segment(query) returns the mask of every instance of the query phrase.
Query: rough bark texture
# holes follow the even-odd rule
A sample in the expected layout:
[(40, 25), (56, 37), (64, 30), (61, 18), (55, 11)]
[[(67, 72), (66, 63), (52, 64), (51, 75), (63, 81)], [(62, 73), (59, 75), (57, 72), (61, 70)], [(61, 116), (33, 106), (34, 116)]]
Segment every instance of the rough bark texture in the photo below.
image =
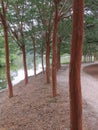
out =
[(53, 53), (52, 62), (52, 80), (53, 94), (54, 98), (57, 94), (57, 89), (56, 91), (57, 87), (57, 80), (56, 76), (57, 68), (57, 39), (58, 25), (58, 4), (55, 3), (55, 9), (54, 22), (53, 36), (52, 52)]
[(22, 48), (23, 60), (24, 71), (25, 79), (25, 84), (29, 83), (28, 82), (28, 76), (27, 71), (26, 58), (25, 45), (24, 44), (20, 47)]
[(83, 0), (74, 0), (73, 5), (73, 24), (72, 41), (71, 55), (70, 72), (70, 77), (69, 75), (70, 81), (69, 79), (70, 87), (70, 114), (71, 126), (71, 130), (82, 130), (82, 101), (81, 90), (81, 86), (80, 71), (81, 65), (82, 51), (83, 35), (83, 27), (84, 29), (83, 20), (83, 14), (84, 4)]
[(1, 15), (0, 16), (2, 16), (1, 20), (2, 22), (4, 33), (4, 40), (5, 50), (6, 64), (6, 76), (8, 87), (9, 94), (9, 98), (13, 97), (13, 90), (10, 76), (10, 68), (9, 55), (9, 48), (8, 35), (7, 21), (6, 18), (6, 10), (4, 6), (4, 2), (2, 0), (2, 4), (3, 14)]
[(60, 44), (61, 40), (59, 36), (57, 42), (57, 70), (59, 70), (61, 66), (60, 59)]
[(46, 82), (49, 83), (50, 83), (50, 37), (48, 32), (46, 32)]

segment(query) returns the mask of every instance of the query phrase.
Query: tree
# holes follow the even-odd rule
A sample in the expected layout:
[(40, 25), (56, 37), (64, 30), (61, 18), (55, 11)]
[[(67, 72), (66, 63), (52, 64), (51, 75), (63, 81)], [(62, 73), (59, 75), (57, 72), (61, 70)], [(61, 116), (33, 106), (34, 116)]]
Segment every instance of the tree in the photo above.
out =
[[(4, 42), (4, 38), (1, 34), (0, 39), (0, 67), (6, 66), (5, 65), (5, 53)], [(0, 31), (2, 31), (1, 29)]]
[(5, 49), (6, 63), (6, 77), (8, 85), (9, 94), (9, 98), (13, 97), (13, 92), (11, 80), (10, 75), (10, 69), (9, 54), (9, 49), (8, 34), (8, 28), (6, 16), (7, 8), (8, 4), (8, 0), (6, 3), (2, 0), (1, 1), (1, 6), (2, 12), (0, 9), (0, 18), (2, 23), (4, 35), (4, 39)]
[(9, 13), (9, 27), (11, 34), (12, 37), (14, 37), (14, 41), (15, 40), (17, 44), (20, 48), (22, 52), (23, 58), (23, 64), (24, 70), (25, 80), (25, 84), (29, 83), (28, 82), (28, 77), (27, 68), (26, 59), (26, 55), (25, 40), (25, 34), (26, 28), (25, 30), (26, 25), (25, 16), (26, 15), (25, 10), (26, 10), (25, 1), (18, 2), (16, 1), (13, 3), (11, 2), (9, 10), (10, 10)]
[[(53, 94), (54, 98), (57, 94), (56, 90), (57, 86), (57, 80), (56, 76), (57, 68), (57, 44), (58, 40), (57, 42), (58, 34), (58, 29), (60, 20), (63, 18), (69, 17), (71, 15), (67, 15), (68, 11), (69, 13), (71, 8), (70, 4), (70, 0), (68, 1), (64, 1), (64, 3), (60, 0), (54, 0), (54, 12), (53, 27), (53, 37), (52, 41), (53, 39), (52, 44), (52, 56), (53, 54), (52, 59), (52, 82)], [(64, 9), (66, 6), (66, 12)], [(61, 9), (60, 7), (61, 5)], [(62, 5), (63, 4), (65, 5)]]
[(73, 3), (73, 23), (72, 40), (71, 56), (70, 67), (69, 81), (70, 87), (70, 114), (71, 126), (71, 130), (82, 130), (82, 104), (81, 89), (81, 85), (80, 81), (81, 83), (80, 75), (81, 61), (82, 53), (83, 37), (83, 28), (84, 28), (83, 24), (84, 20), (83, 21), (84, 9), (84, 1), (82, 0), (78, 1), (80, 0), (74, 0)]
[[(45, 45), (46, 57), (46, 82), (49, 83), (50, 83), (50, 58), (51, 44), (51, 36), (53, 24), (52, 26), (53, 21), (52, 23), (53, 13), (53, 2), (50, 0), (51, 1), (47, 0), (45, 1), (43, 0), (43, 2), (36, 2), (36, 3), (38, 10), (40, 21), (42, 24), (43, 30), (42, 31), (44, 32), (45, 36), (45, 43), (46, 41)], [(44, 1), (44, 5), (43, 3)]]
[(95, 57), (96, 56), (96, 52), (98, 51), (97, 45), (98, 41), (98, 28), (97, 30), (98, 26), (98, 19), (96, 19), (96, 11), (88, 9), (87, 11), (86, 9), (85, 16), (85, 29), (84, 27), (85, 31), (85, 35), (83, 36), (85, 36), (83, 50), (84, 61), (86, 62), (90, 61), (88, 62), (91, 62), (95, 60), (91, 57)]
[(57, 35), (58, 31), (58, 24), (59, 14), (58, 16), (59, 12), (58, 11), (59, 1), (57, 2), (56, 0), (54, 1), (55, 7), (54, 19), (53, 23), (54, 27), (53, 32), (53, 39), (52, 50), (53, 54), (52, 63), (52, 77), (53, 91), (53, 96), (55, 97), (57, 94), (56, 90), (57, 82), (56, 76), (57, 68), (57, 37), (58, 33)]

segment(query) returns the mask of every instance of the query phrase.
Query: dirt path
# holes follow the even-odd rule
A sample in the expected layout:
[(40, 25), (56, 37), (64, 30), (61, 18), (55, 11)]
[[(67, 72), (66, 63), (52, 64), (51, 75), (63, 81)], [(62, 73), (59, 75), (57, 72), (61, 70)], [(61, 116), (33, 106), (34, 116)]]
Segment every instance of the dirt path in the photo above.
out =
[(91, 104), (92, 110), (93, 108), (96, 113), (97, 118), (98, 116), (98, 99), (97, 101), (98, 97), (98, 64), (90, 64), (92, 65), (87, 66), (89, 65), (85, 65), (84, 72), (82, 72), (82, 89), (83, 97), (87, 102), (90, 106)]
[[(68, 75), (69, 71), (68, 66), (62, 66), (62, 67), (58, 73), (57, 77), (58, 81), (58, 86), (57, 91), (58, 89), (58, 94), (56, 98), (52, 98), (52, 89), (51, 84), (46, 84), (45, 79), (45, 75), (41, 74), (36, 77), (30, 77), (29, 80), (29, 84), (25, 87), (23, 81), (16, 85), (18, 87), (14, 87), (14, 97), (10, 99), (8, 99), (7, 94), (7, 90), (1, 93), (0, 94), (0, 130), (70, 130), (69, 111), (69, 94)], [(83, 130), (98, 130), (97, 126), (98, 122), (98, 117), (97, 119), (98, 113), (98, 109), (97, 111), (98, 105), (98, 101), (96, 100), (98, 96), (97, 86), (98, 82), (98, 80), (96, 79), (84, 72), (82, 72), (82, 82), (83, 102)]]
[(83, 99), (86, 101), (87, 105), (86, 104), (87, 109), (84, 109), (85, 113), (87, 110), (90, 116), (88, 116), (89, 119), (92, 124), (92, 129), (94, 130), (98, 130), (98, 99), (97, 101), (98, 97), (98, 63), (93, 63), (89, 65), (87, 64), (88, 65), (83, 65), (83, 67), (81, 67), (85, 69), (82, 70), (82, 76), (81, 74), (82, 78), (82, 82), (81, 80), (82, 86), (82, 91)]

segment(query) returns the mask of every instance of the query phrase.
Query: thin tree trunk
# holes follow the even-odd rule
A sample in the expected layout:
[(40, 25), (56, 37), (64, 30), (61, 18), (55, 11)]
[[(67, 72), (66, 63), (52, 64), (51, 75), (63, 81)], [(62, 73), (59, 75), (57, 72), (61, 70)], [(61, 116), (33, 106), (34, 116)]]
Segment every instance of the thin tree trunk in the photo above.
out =
[(33, 57), (34, 63), (33, 61), (34, 71), (34, 76), (36, 76), (36, 50), (35, 43), (36, 45), (35, 36), (31, 36), (33, 44), (32, 43), (33, 47)]
[(90, 53), (89, 55), (89, 63), (90, 61)]
[(42, 44), (42, 57), (41, 55), (42, 61), (42, 71), (44, 74), (44, 49)]
[(36, 51), (35, 42), (35, 38), (33, 38), (33, 53), (34, 65), (34, 76), (36, 76)]
[(89, 53), (89, 62), (92, 62), (91, 53)]
[(8, 86), (9, 98), (13, 97), (13, 89), (10, 75), (10, 68), (9, 55), (9, 48), (8, 35), (8, 30), (6, 16), (6, 8), (4, 6), (4, 1), (3, 0), (1, 1), (2, 3), (2, 15), (0, 12), (0, 16), (3, 27), (4, 35), (4, 39), (5, 51), (6, 65), (6, 77)]
[(89, 62), (89, 52), (87, 55), (87, 62)]
[(96, 51), (94, 54), (94, 63), (96, 60)]
[(61, 43), (60, 37), (58, 37), (57, 44), (57, 70), (59, 70), (61, 66), (60, 59), (60, 41)]
[(52, 52), (53, 54), (52, 61), (52, 82), (53, 96), (54, 98), (57, 94), (57, 79), (56, 75), (57, 69), (57, 39), (58, 25), (58, 5), (55, 1), (55, 9), (54, 22), (53, 36)]
[(48, 37), (50, 37), (48, 32), (46, 32), (46, 82), (49, 83), (50, 83), (50, 38)]
[(90, 54), (91, 60), (90, 60), (92, 63), (92, 54)]
[(23, 44), (21, 48), (22, 49), (23, 59), (24, 72), (25, 78), (25, 84), (29, 83), (28, 82), (28, 75), (27, 71), (26, 58), (25, 45)]
[(88, 55), (86, 53), (86, 64), (87, 62), (87, 57)]
[(4, 24), (3, 22), (4, 34), (5, 45), (5, 49), (6, 63), (6, 77), (8, 85), (9, 97), (9, 98), (13, 97), (13, 90), (10, 76), (10, 68), (9, 55), (9, 47), (8, 38), (7, 27), (6, 18), (4, 18), (5, 20)]
[(70, 70), (69, 78), (70, 90), (70, 114), (71, 128), (69, 129), (74, 130), (82, 130), (82, 100), (81, 87), (80, 70), (81, 66), (82, 52), (83, 36), (83, 27), (84, 29), (83, 21), (83, 17), (84, 11), (83, 13), (84, 8), (84, 4), (83, 0), (74, 0), (73, 3), (73, 24), (72, 41), (71, 55)]

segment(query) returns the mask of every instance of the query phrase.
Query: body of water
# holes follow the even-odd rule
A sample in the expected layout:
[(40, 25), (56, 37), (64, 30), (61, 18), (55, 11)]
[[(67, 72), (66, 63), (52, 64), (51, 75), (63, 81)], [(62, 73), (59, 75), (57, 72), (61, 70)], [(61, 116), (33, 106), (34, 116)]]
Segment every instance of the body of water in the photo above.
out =
[[(15, 62), (14, 65), (11, 65), (11, 70), (10, 74), (11, 72), (11, 78), (13, 86), (14, 85), (18, 83), (22, 80), (24, 79), (24, 73), (22, 60), (22, 56), (19, 56)], [(3, 68), (0, 68), (0, 90), (5, 89), (7, 87), (6, 76), (6, 72), (5, 67), (1, 67)], [(33, 57), (32, 55), (27, 55), (28, 59), (27, 57), (27, 64), (28, 72), (28, 76), (33, 76), (34, 74), (33, 60), (30, 60), (34, 58)], [(42, 70), (41, 64), (39, 63), (41, 63), (41, 59), (38, 57), (36, 61), (37, 67), (36, 65), (37, 69), (36, 67), (37, 73), (37, 74), (41, 72)]]

